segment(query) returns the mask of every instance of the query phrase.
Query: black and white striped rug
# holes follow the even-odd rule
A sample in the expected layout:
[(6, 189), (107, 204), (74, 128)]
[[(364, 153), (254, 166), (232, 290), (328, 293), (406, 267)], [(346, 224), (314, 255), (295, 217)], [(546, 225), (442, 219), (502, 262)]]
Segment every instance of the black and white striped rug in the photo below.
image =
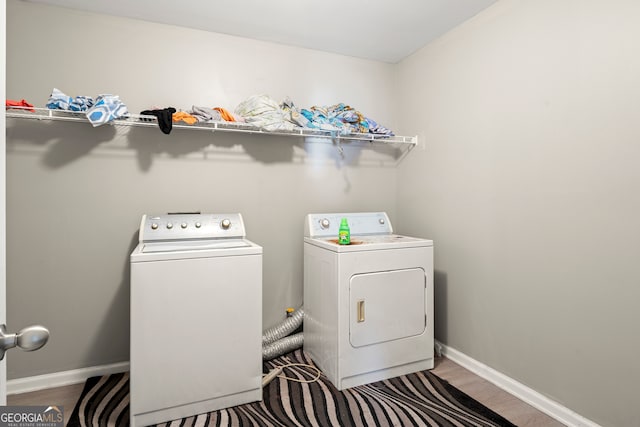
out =
[[(515, 426), (513, 424), (430, 372), (423, 371), (341, 391), (337, 389), (323, 376), (315, 383), (299, 383), (277, 378), (265, 387), (262, 401), (233, 407), (159, 425), (158, 427), (251, 426), (292, 426), (301, 427), (350, 426), (479, 426)], [(89, 378), (70, 418), (68, 427), (120, 427), (129, 425), (129, 398), (128, 373)], [(300, 349), (265, 364), (268, 368), (289, 363), (314, 364)], [(299, 371), (284, 370), (289, 376), (305, 377)]]

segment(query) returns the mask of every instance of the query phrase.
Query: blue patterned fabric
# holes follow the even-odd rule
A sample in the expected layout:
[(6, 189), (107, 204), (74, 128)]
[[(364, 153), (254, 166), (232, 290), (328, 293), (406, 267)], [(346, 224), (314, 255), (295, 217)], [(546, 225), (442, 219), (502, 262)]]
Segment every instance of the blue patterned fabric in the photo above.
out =
[(93, 98), (84, 96), (77, 96), (69, 105), (69, 109), (73, 111), (86, 111), (95, 104)]
[(366, 117), (361, 113), (353, 108), (343, 103), (339, 103), (332, 106), (314, 106), (309, 109), (302, 109), (301, 113), (309, 122), (306, 127), (337, 132), (343, 135), (347, 135), (353, 133), (372, 133), (380, 135), (393, 136), (393, 132), (385, 127), (379, 125), (373, 120)]
[(76, 111), (85, 111), (92, 106), (94, 102), (91, 97), (83, 96), (78, 96), (74, 99), (56, 88), (54, 88), (47, 102), (46, 107), (50, 109), (54, 109)]
[(50, 96), (46, 105), (47, 108), (52, 109), (69, 110), (69, 106), (73, 101), (73, 99), (62, 92), (56, 88), (54, 88)]
[(84, 96), (70, 97), (58, 89), (54, 88), (45, 107), (52, 109), (65, 110), (79, 112), (86, 112), (86, 116), (95, 128), (96, 127), (122, 117), (127, 117), (129, 113), (125, 104), (120, 101), (119, 96), (107, 94), (99, 95), (95, 101), (92, 97)]
[(381, 125), (380, 125), (373, 120), (368, 118), (364, 118), (368, 122), (369, 132), (371, 133), (380, 135), (393, 136), (394, 134), (391, 130)]
[(86, 116), (91, 123), (95, 127), (102, 125), (116, 119), (129, 116), (128, 110), (125, 104), (119, 100), (119, 96), (115, 95), (104, 94), (99, 96), (96, 100), (95, 104), (87, 111)]

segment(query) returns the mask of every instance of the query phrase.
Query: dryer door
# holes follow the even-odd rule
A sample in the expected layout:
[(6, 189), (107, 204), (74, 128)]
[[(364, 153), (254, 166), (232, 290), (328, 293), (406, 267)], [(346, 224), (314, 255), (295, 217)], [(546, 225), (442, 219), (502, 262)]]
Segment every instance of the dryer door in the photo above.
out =
[(380, 272), (357, 274), (350, 278), (350, 306), (349, 310), (350, 332), (350, 341), (352, 346), (359, 347), (419, 335), (425, 331), (426, 325), (426, 278), (424, 269), (419, 268), (408, 269)]

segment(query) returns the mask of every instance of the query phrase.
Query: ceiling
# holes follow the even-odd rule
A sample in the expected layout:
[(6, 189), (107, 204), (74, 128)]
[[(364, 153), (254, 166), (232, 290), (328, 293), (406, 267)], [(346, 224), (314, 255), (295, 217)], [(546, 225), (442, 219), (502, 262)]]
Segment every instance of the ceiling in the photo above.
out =
[(132, 18), (273, 42), (391, 63), (396, 63), (444, 33), (475, 15), (497, 0), (326, 0), (315, 2), (307, 0), (185, 0), (179, 2), (166, 0), (110, 0), (106, 1), (68, 0), (27, 0), (36, 3), (42, 3), (110, 15)]

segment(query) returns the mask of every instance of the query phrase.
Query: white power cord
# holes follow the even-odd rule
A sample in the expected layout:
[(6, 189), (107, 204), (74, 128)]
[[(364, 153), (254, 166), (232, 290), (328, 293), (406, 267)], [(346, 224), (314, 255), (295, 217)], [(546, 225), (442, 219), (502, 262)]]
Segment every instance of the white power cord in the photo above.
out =
[[(263, 387), (270, 383), (273, 379), (277, 377), (291, 381), (303, 383), (310, 383), (318, 381), (322, 374), (320, 370), (316, 367), (312, 365), (299, 363), (288, 363), (288, 364), (277, 366), (268, 373), (263, 376), (262, 381), (262, 385)], [(281, 375), (284, 369), (291, 367), (299, 367), (308, 368), (315, 371), (315, 376), (309, 380), (290, 377), (285, 375)], [(309, 372), (302, 371), (304, 374), (311, 375)]]
[(281, 367), (277, 367), (262, 377), (262, 387), (264, 387), (268, 384), (282, 372), (283, 368)]

